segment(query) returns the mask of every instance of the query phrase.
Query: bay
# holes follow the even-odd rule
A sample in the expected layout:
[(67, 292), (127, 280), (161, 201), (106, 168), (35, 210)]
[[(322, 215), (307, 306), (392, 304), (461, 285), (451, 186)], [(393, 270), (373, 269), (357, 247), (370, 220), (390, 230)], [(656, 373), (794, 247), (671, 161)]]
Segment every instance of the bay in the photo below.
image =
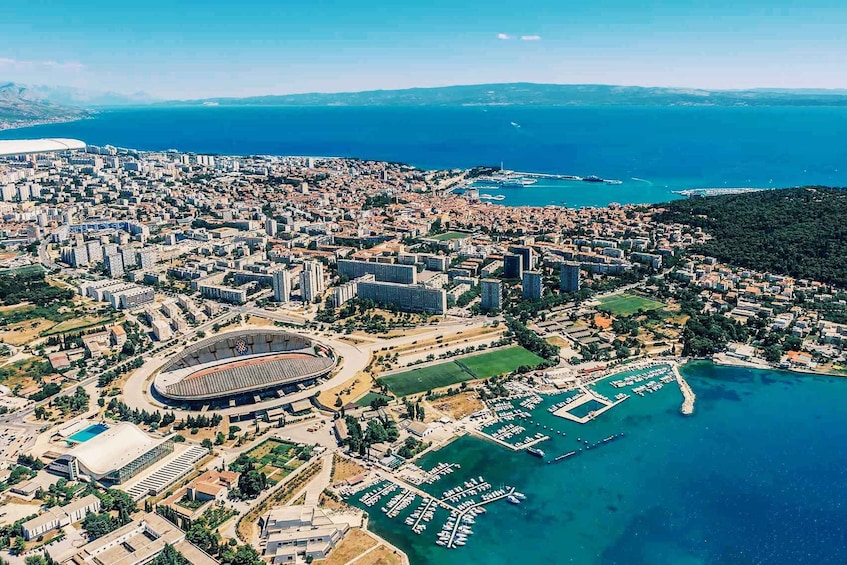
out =
[(188, 152), (242, 155), (252, 154), (338, 156), (403, 162), (425, 168), (447, 168), (489, 165), (522, 171), (602, 177), (624, 181), (617, 186), (543, 181), (529, 187), (488, 192), (506, 196), (499, 203), (507, 205), (534, 205), (601, 206), (610, 203), (653, 203), (674, 198), (673, 190), (709, 187), (781, 187), (812, 184), (847, 186), (847, 146), (843, 142), (843, 132), (847, 130), (847, 107), (516, 107), (166, 107), (152, 106), (103, 111), (90, 119), (0, 132), (1, 139), (44, 137), (73, 137), (94, 145), (110, 145), (145, 150), (177, 149)]

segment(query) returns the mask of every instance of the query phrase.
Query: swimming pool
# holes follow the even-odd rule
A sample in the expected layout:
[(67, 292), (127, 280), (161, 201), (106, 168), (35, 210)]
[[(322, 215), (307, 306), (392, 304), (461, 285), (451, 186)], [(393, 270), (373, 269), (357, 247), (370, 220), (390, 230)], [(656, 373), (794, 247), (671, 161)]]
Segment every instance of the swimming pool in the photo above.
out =
[(71, 442), (80, 443), (85, 442), (109, 429), (108, 426), (101, 424), (95, 424), (89, 426), (86, 428), (75, 433), (67, 438), (67, 441)]

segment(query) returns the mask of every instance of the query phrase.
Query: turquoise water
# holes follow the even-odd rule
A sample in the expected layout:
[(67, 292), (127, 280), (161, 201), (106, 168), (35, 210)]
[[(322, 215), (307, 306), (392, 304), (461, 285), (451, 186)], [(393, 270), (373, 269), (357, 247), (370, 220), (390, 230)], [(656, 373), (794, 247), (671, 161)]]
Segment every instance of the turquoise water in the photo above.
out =
[[(458, 462), (463, 469), (425, 488), (437, 494), (479, 474), (493, 484), (514, 485), (528, 497), (519, 507), (502, 502), (487, 505), (488, 513), (478, 518), (466, 547), (448, 551), (433, 543), (444, 517), (437, 516), (423, 536), (413, 535), (402, 519), (418, 505), (413, 503), (398, 519), (388, 520), (376, 507), (370, 510), (372, 528), (408, 553), (413, 564), (575, 563), (579, 564), (844, 563), (847, 552), (845, 488), (847, 484), (847, 412), (843, 409), (847, 383), (837, 379), (694, 363), (682, 370), (697, 395), (695, 414), (689, 418), (678, 414), (682, 396), (674, 382), (645, 397), (634, 396), (584, 426), (553, 417), (544, 408), (561, 398), (554, 397), (533, 411), (534, 422), (567, 433), (540, 444), (549, 458), (623, 431), (625, 436), (552, 465), (522, 452), (512, 452), (484, 440), (465, 437), (422, 459), (421, 466), (427, 469), (439, 462)], [(604, 383), (598, 390), (611, 398), (618, 390)]]
[(69, 436), (67, 439), (72, 442), (81, 443), (85, 442), (93, 438), (109, 429), (108, 426), (101, 424), (94, 424)]
[(74, 137), (96, 145), (108, 144), (145, 150), (177, 150), (220, 154), (333, 155), (404, 162), (426, 168), (472, 167), (477, 165), (504, 166), (512, 170), (602, 177), (624, 181), (622, 185), (612, 186), (585, 183), (540, 181), (531, 187), (490, 191), (505, 196), (504, 205), (537, 205), (600, 206), (612, 203), (649, 203), (673, 199), (672, 190), (702, 187), (780, 187), (811, 184), (847, 186), (847, 144), (843, 144), (843, 132), (847, 130), (847, 107), (761, 107), (739, 108), (711, 107), (554, 107), (426, 107), (420, 108), (336, 107), (332, 108), (250, 107), (155, 108), (109, 110), (83, 121), (0, 132), (0, 139), (39, 137)]

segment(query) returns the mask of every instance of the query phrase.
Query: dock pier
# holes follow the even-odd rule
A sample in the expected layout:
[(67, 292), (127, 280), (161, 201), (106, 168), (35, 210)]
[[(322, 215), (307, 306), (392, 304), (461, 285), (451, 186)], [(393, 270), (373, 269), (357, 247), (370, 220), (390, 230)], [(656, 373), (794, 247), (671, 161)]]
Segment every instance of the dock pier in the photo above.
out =
[(679, 411), (684, 415), (689, 415), (693, 414), (696, 396), (690, 386), (685, 380), (680, 373), (677, 366), (673, 364), (672, 369), (675, 376), (681, 392), (683, 396), (683, 402)]
[(427, 502), (427, 504), (421, 512), (419, 517), (415, 520), (412, 526), (412, 530), (414, 531), (422, 520), (424, 516), (433, 504), (437, 504), (434, 498), (430, 498)]
[(448, 540), (446, 547), (451, 548), (459, 547), (454, 544), (459, 527), (463, 524), (462, 518), (472, 509), (483, 506), (487, 504), (501, 500), (513, 494), (517, 490), (513, 487), (508, 487), (505, 493), (489, 499), (481, 501), (467, 507), (460, 511), (456, 517), (456, 520)]
[(550, 436), (545, 435), (539, 438), (535, 438), (528, 442), (520, 445), (514, 445), (500, 439), (496, 438), (491, 435), (480, 430), (471, 428), (471, 433), (496, 443), (504, 447), (513, 451), (520, 451), (537, 444), (550, 439)]

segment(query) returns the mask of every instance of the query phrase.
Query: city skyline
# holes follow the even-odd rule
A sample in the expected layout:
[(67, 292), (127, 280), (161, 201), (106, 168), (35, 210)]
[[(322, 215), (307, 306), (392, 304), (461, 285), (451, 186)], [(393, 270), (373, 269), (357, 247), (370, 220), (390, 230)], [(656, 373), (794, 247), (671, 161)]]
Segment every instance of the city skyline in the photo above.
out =
[(510, 82), (581, 83), (728, 89), (756, 88), (844, 88), (841, 28), (847, 23), (847, 9), (824, 0), (803, 3), (781, 0), (764, 5), (720, 0), (705, 6), (689, 0), (668, 6), (656, 1), (634, 7), (618, 0), (605, 0), (590, 6), (541, 1), (530, 10), (510, 0), (492, 4), (477, 1), (398, 6), (383, 2), (355, 4), (346, 0), (322, 4), (288, 3), (283, 6), (259, 0), (249, 0), (236, 6), (223, 2), (205, 2), (202, 10), (188, 4), (156, 1), (134, 6), (92, 1), (80, 7), (47, 0), (17, 6), (0, 27), (0, 80), (129, 93), (143, 91), (162, 99), (175, 99), (317, 92), (336, 92)]

